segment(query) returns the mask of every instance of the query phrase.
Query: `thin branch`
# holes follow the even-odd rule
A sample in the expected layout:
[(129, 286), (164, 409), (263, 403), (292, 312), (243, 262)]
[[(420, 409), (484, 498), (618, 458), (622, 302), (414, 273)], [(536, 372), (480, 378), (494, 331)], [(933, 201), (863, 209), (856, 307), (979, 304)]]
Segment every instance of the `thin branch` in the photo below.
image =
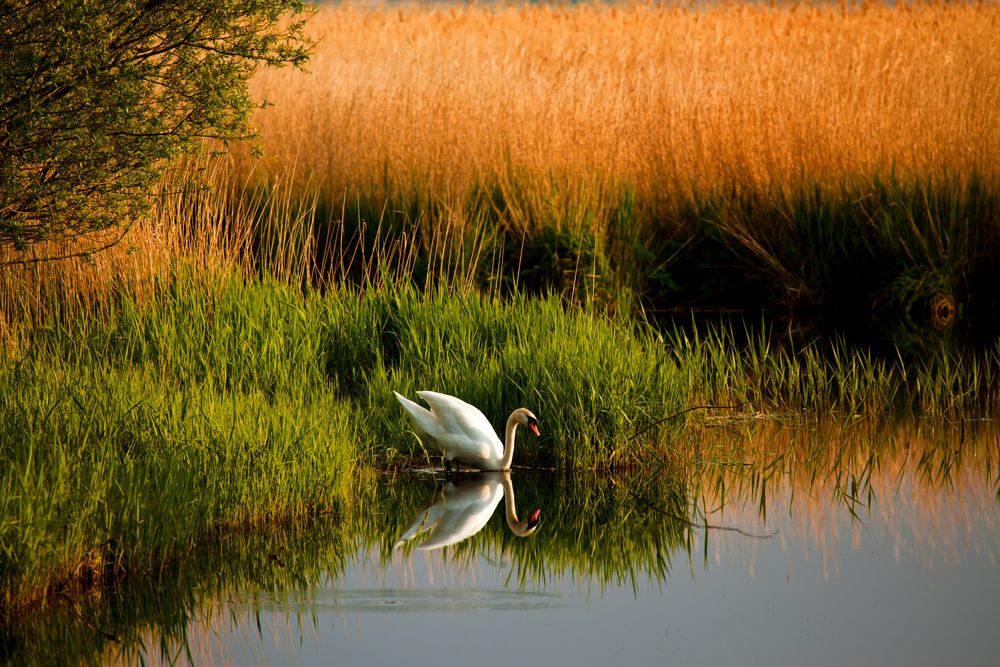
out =
[(695, 410), (708, 409), (741, 409), (744, 405), (703, 405), (693, 406), (670, 415), (653, 422), (631, 436), (625, 442), (630, 442), (653, 428), (665, 422), (682, 415)]
[(11, 266), (24, 266), (75, 258), (80, 258), (104, 251), (118, 245), (125, 236), (131, 229), (133, 225), (130, 223), (124, 227), (119, 235), (105, 245), (62, 255), (56, 255), (12, 260), (4, 262), (0, 262), (0, 268), (5, 268)]
[(638, 494), (632, 488), (626, 488), (629, 494), (648, 508), (657, 512), (673, 520), (683, 523), (692, 528), (702, 528), (708, 530), (714, 530), (732, 532), (754, 539), (769, 539), (775, 536), (779, 532), (776, 528), (773, 532), (766, 534), (757, 534), (749, 532), (734, 526), (726, 526), (710, 524), (707, 521), (699, 523), (693, 521), (686, 517), (675, 514), (653, 504)]

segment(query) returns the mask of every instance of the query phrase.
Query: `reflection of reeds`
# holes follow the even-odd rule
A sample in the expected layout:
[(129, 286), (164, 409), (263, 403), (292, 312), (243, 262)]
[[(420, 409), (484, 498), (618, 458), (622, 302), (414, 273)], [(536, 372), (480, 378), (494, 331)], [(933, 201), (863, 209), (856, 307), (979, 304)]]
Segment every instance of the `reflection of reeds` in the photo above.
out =
[[(837, 545), (848, 539), (854, 550), (872, 532), (894, 545), (894, 559), (915, 561), (927, 568), (958, 563), (967, 556), (985, 553), (1000, 558), (1000, 516), (996, 511), (1000, 441), (989, 424), (952, 425), (933, 422), (886, 425), (861, 420), (847, 423), (808, 421), (797, 426), (767, 421), (739, 425), (737, 433), (709, 429), (697, 447), (723, 447), (741, 462), (731, 466), (706, 466), (693, 486), (697, 491), (698, 505), (711, 523), (738, 527), (748, 532), (766, 533), (776, 529), (783, 549), (798, 551), (805, 559), (818, 552), (825, 575), (837, 574)], [(719, 532), (708, 537), (717, 558), (745, 559), (751, 572), (760, 543)]]
[[(895, 558), (931, 567), (1000, 554), (1000, 518), (995, 507), (1000, 441), (988, 424), (947, 427), (936, 421), (891, 425), (857, 420), (849, 423), (734, 419), (706, 419), (702, 435), (678, 444), (678, 456), (685, 466), (622, 476), (515, 472), (518, 502), (542, 508), (542, 528), (529, 539), (513, 537), (498, 512), (477, 536), (425, 558), (390, 548), (422, 502), (434, 491), (435, 481), (402, 477), (381, 482), (341, 522), (325, 518), (263, 530), (237, 531), (165, 563), (159, 579), (131, 581), (113, 594), (88, 600), (82, 623), (71, 605), (53, 605), (48, 624), (16, 616), (6, 629), (44, 664), (104, 654), (121, 662), (185, 659), (188, 650), (197, 662), (230, 660), (236, 641), (260, 642), (260, 633), (271, 634), (274, 647), (293, 649), (300, 636), (310, 633), (312, 612), (343, 611), (345, 618), (399, 601), (410, 609), (468, 609), (482, 603), (465, 594), (471, 590), (523, 592), (595, 593), (607, 586), (639, 587), (668, 584), (671, 575), (684, 577), (706, 557), (738, 563), (753, 574), (761, 547), (779, 541), (795, 562), (820, 558), (823, 574), (835, 578), (845, 540), (858, 549), (872, 532), (896, 547)], [(713, 525), (759, 535), (781, 528), (773, 538), (757, 539), (730, 531), (700, 528), (703, 518)], [(554, 598), (543, 595), (524, 604), (552, 605)], [(457, 593), (442, 602), (440, 592)]]
[(111, 665), (160, 664), (232, 664), (233, 649), (239, 640), (259, 641), (260, 631), (251, 613), (243, 615), (234, 611), (233, 598), (251, 600), (262, 592), (294, 591), (300, 600), (310, 600), (311, 586), (331, 570), (343, 570), (352, 557), (352, 540), (345, 522), (321, 517), (269, 526), (267, 530), (239, 529), (203, 535), (141, 577), (136, 570), (114, 587), (88, 596), (53, 595), (47, 603), (22, 614), (5, 607), (0, 624), (6, 642), (3, 655), (5, 664), (50, 665), (103, 664)]

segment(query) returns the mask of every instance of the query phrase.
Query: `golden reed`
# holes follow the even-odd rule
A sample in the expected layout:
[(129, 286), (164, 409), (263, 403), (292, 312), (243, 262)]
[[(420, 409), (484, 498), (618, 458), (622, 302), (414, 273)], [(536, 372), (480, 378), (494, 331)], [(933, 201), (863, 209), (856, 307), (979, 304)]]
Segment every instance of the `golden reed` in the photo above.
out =
[[(720, 187), (765, 192), (822, 184), (836, 185), (877, 176), (966, 179), (973, 173), (994, 185), (1000, 173), (1000, 11), (996, 3), (839, 6), (798, 4), (776, 6), (736, 3), (675, 6), (651, 4), (532, 6), (419, 4), (375, 7), (348, 3), (320, 9), (308, 26), (317, 44), (307, 73), (269, 69), (253, 80), (253, 92), (273, 104), (255, 118), (262, 132), (267, 170), (288, 171), (335, 199), (361, 194), (428, 192), (443, 201), (461, 202), (476, 185), (516, 178), (519, 186), (568, 197), (592, 197), (626, 183), (644, 205), (656, 208)], [(261, 168), (242, 157), (242, 171)]]

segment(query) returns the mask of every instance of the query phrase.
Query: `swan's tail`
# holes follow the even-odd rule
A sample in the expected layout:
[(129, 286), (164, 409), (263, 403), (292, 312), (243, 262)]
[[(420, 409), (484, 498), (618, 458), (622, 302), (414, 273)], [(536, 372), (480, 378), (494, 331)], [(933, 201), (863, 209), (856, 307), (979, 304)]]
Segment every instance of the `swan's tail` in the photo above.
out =
[(430, 411), (395, 391), (393, 391), (396, 398), (402, 406), (418, 434), (423, 438), (428, 434), (428, 424), (433, 422), (433, 416)]

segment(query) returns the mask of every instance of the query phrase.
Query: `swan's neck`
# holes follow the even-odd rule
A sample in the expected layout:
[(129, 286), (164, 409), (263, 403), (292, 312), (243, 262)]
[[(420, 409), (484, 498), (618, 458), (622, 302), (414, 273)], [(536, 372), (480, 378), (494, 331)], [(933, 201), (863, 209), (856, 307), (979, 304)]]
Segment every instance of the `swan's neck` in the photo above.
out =
[(513, 488), (509, 472), (505, 471), (502, 479), (504, 495), (505, 515), (509, 527), (515, 534), (523, 536), (529, 532), (527, 528), (524, 524), (518, 517), (516, 511), (516, 506)]
[(505, 471), (510, 469), (513, 457), (515, 443), (516, 431), (518, 424), (516, 413), (512, 413), (506, 422), (504, 445), (504, 453), (500, 463), (499, 469)]

